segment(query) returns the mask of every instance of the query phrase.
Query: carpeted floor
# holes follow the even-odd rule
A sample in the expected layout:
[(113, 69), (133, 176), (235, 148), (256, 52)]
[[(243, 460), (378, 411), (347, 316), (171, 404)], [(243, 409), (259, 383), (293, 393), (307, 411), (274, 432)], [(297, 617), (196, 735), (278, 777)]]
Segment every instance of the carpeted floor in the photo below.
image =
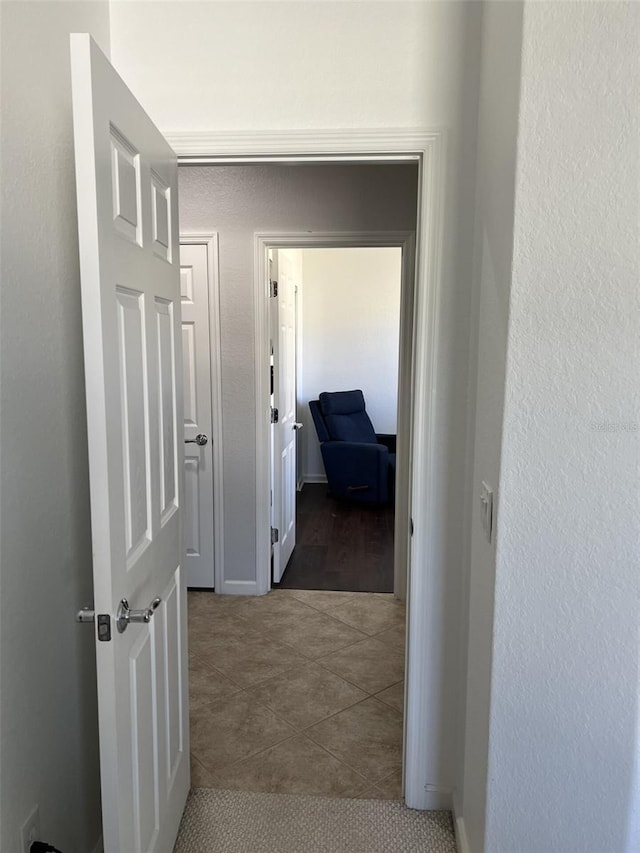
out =
[(399, 801), (330, 798), (292, 795), (252, 793), (198, 788), (192, 790), (185, 809), (174, 853), (297, 853), (457, 853), (450, 812), (444, 811), (419, 812), (408, 809)]

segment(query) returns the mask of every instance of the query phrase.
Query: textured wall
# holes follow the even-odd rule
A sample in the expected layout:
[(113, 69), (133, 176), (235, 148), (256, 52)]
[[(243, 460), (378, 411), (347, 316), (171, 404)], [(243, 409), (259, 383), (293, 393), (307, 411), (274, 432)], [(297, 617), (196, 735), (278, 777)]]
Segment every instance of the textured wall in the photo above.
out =
[(640, 850), (638, 787), (639, 528), (640, 414), (638, 410), (639, 344), (639, 179), (640, 4), (632, 3), (529, 3), (525, 4), (514, 240), (497, 555), (486, 847), (492, 853), (620, 853)]
[(2, 87), (1, 400), (2, 411), (0, 505), (2, 522), (0, 556), (1, 827), (0, 848), (4, 853), (16, 853), (19, 828), (34, 804), (39, 803), (42, 835), (66, 853), (89, 853), (100, 835), (100, 816), (94, 640), (91, 628), (74, 623), (76, 608), (92, 600), (92, 576), (86, 428), (69, 63), (69, 32), (91, 32), (106, 51), (109, 47), (109, 11), (107, 2), (2, 2)]
[(225, 505), (225, 580), (255, 580), (256, 563), (255, 546), (256, 469), (255, 464), (255, 386), (253, 266), (254, 232), (414, 230), (417, 205), (417, 170), (415, 166), (307, 166), (250, 165), (244, 166), (187, 167), (180, 168), (180, 220), (182, 233), (219, 231), (220, 292)]
[(338, 249), (308, 249), (303, 251), (302, 319), (301, 368), (298, 379), (299, 420), (306, 424), (302, 439), (304, 465), (301, 475), (317, 480), (325, 475), (319, 444), (308, 406), (309, 399), (317, 399), (319, 392), (362, 388), (365, 398), (367, 411), (377, 432), (396, 434), (397, 412), (400, 299), (402, 250), (398, 248), (342, 248)]

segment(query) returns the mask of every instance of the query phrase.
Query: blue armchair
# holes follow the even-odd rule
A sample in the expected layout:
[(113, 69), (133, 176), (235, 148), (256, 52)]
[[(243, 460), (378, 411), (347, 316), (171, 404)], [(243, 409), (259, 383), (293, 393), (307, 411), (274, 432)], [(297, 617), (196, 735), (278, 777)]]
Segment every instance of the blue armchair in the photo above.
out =
[(364, 397), (361, 390), (349, 391), (319, 394), (319, 400), (310, 401), (309, 405), (320, 443), (322, 456), (327, 476), (330, 494), (366, 504), (384, 504), (393, 500), (395, 479), (396, 435), (376, 434), (365, 409)]

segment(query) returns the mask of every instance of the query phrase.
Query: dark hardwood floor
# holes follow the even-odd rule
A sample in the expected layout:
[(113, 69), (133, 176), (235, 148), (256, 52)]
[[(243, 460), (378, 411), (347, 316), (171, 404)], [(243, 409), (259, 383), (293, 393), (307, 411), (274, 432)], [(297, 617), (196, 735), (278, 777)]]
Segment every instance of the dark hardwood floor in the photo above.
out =
[(393, 593), (393, 545), (394, 507), (373, 508), (328, 498), (326, 484), (305, 484), (301, 492), (297, 492), (297, 544), (278, 588), (326, 590)]

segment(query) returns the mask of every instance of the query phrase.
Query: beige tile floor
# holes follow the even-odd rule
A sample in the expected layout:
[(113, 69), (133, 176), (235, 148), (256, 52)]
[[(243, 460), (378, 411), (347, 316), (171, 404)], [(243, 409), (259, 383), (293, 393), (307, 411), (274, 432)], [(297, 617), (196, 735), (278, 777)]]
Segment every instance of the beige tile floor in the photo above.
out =
[(190, 675), (192, 782), (194, 786), (248, 791), (391, 799), (400, 798), (403, 717), (405, 607), (387, 594), (279, 590), (262, 597), (244, 598), (201, 592), (189, 592)]

